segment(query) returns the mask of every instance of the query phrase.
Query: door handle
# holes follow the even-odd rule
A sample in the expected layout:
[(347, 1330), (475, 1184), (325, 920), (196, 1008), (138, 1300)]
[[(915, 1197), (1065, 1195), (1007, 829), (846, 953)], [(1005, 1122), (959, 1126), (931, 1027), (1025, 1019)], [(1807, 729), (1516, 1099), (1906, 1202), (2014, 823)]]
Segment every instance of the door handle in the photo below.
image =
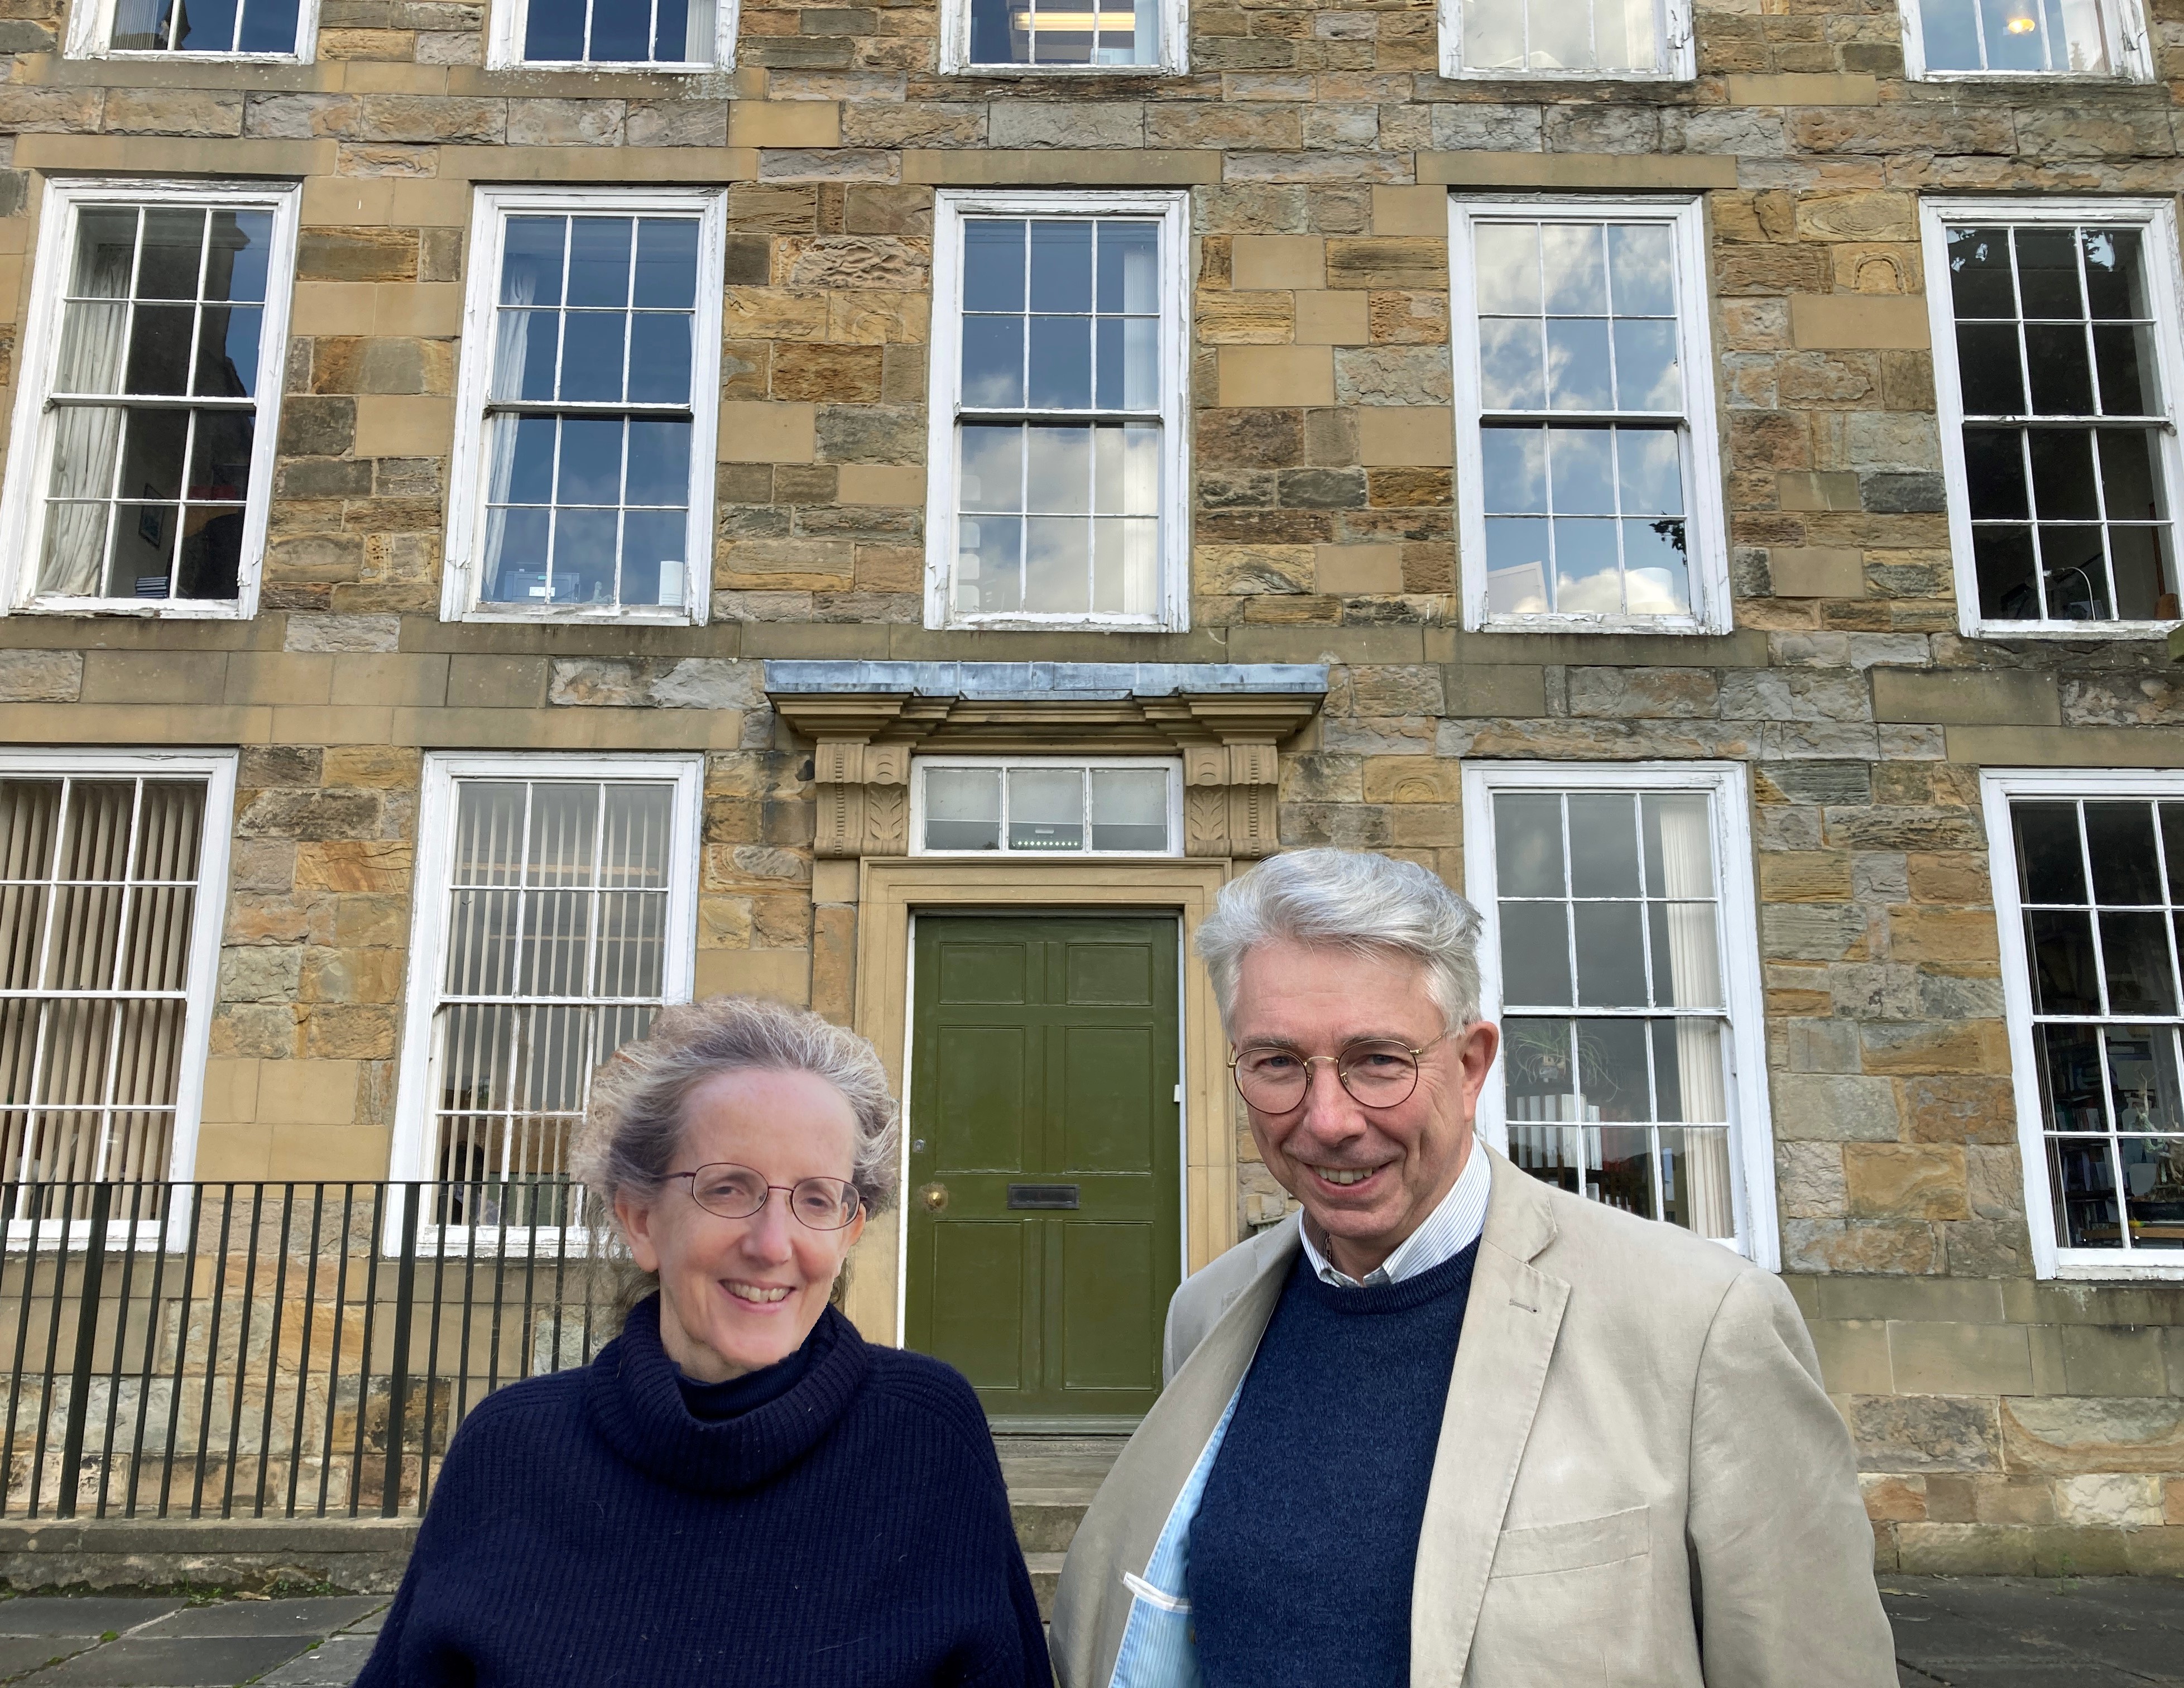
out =
[(918, 1193), (922, 1203), (928, 1212), (937, 1213), (945, 1209), (949, 1202), (949, 1191), (944, 1184), (936, 1182), (922, 1186)]

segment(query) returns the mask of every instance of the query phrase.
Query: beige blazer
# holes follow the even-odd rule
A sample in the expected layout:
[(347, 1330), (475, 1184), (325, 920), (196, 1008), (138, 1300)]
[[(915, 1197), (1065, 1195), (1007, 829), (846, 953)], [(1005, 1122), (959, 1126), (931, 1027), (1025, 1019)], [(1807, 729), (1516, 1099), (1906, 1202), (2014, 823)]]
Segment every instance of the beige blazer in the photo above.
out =
[[(1490, 1151), (1491, 1194), (1422, 1525), (1413, 1587), (1411, 1680), (1413, 1688), (1890, 1688), (1897, 1680), (1847, 1432), (1825, 1394), (1803, 1320), (1780, 1281), (1719, 1245), (1552, 1189)], [(1167, 1334), (1167, 1388), (1114, 1466), (1076, 1536), (1060, 1582), (1051, 1630), (1062, 1688), (1110, 1688), (1134, 1604), (1162, 1598), (1144, 1579), (1178, 1497), (1247, 1370), (1300, 1244), (1294, 1221), (1245, 1241), (1187, 1280), (1171, 1302)], [(1131, 1681), (1189, 1685), (1193, 1669), (1147, 1671), (1134, 1628)]]

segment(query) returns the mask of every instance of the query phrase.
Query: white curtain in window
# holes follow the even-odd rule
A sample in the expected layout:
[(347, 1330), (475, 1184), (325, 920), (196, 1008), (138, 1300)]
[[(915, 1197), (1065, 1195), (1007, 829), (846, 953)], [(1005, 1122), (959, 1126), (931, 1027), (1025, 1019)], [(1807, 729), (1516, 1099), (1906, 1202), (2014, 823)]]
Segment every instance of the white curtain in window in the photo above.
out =
[[(1709, 802), (1663, 802), (1658, 805), (1663, 864), (1672, 978), (1680, 1006), (1718, 1000), (1720, 973), (1713, 903), (1715, 894), (1709, 833)], [(1692, 1229), (1707, 1237), (1732, 1237), (1735, 1232), (1727, 1131), (1719, 1128), (1684, 1130), (1685, 1164)], [(1681, 1018), (1677, 1022), (1677, 1060), (1683, 1117), (1686, 1122), (1726, 1123), (1728, 1116), (1719, 1022)]]
[[(527, 267), (515, 277), (510, 297), (497, 314), (490, 396), (498, 399), (520, 397), (533, 315), (526, 309), (535, 298), (536, 277)], [(482, 596), (499, 574), (505, 516), (501, 508), (510, 495), (518, 417), (506, 413), (488, 416), (488, 526), (483, 560), (476, 588)]]
[(685, 63), (708, 64), (715, 61), (716, 52), (716, 30), (713, 0), (691, 0), (686, 17)]
[[(70, 596), (101, 596), (109, 505), (124, 412), (118, 407), (66, 406), (57, 410), (47, 532), (39, 583), (42, 593)], [(118, 308), (95, 306), (81, 312), (82, 327), (72, 334), (64, 331), (51, 391), (70, 393), (119, 393), (127, 305)], [(129, 293), (131, 253), (127, 247), (80, 237), (69, 287), (72, 297), (122, 299)], [(111, 332), (90, 331), (101, 321), (111, 325)], [(98, 504), (64, 504), (67, 499), (99, 499)]]

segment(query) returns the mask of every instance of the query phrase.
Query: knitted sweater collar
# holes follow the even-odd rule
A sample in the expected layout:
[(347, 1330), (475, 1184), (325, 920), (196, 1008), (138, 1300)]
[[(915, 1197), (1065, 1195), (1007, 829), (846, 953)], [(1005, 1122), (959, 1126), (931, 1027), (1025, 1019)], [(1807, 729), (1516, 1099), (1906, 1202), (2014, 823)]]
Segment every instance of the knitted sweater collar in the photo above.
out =
[(728, 1495), (760, 1486), (806, 1454), (830, 1432), (858, 1391), (869, 1364), (865, 1344), (848, 1319), (829, 1306), (806, 1340), (811, 1359), (804, 1377), (783, 1396), (737, 1418), (711, 1423), (692, 1416), (682, 1398), (675, 1367), (660, 1343), (657, 1293), (633, 1308), (620, 1336), (600, 1351), (589, 1368), (586, 1391), (588, 1413), (595, 1427), (618, 1455), (655, 1479), (682, 1490)]

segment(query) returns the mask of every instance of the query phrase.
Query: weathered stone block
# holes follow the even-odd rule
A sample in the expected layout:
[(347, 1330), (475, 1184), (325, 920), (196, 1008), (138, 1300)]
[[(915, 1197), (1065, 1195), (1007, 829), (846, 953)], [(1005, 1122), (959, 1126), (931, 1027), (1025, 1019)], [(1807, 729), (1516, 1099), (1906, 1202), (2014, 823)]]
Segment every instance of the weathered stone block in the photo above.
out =
[(2055, 1396), (2009, 1399), (2001, 1403), (2000, 1429), (2010, 1469), (2062, 1476), (2184, 1471), (2184, 1399), (2139, 1397), (2110, 1398)]
[(1960, 1219), (1970, 1217), (1963, 1150), (1953, 1145), (1858, 1143), (1846, 1148), (1845, 1160), (1850, 1212), (1855, 1216), (1890, 1218)]
[(1779, 1073), (1770, 1078), (1774, 1134), (1784, 1141), (1886, 1143), (1896, 1139), (1898, 1125), (1894, 1089), (1885, 1078), (1847, 1075)]
[(1886, 1396), (1852, 1396), (1847, 1415), (1858, 1450), (1860, 1469), (1887, 1473), (1973, 1472), (1998, 1471), (2003, 1465), (2003, 1432), (1998, 1403), (1992, 1400), (1926, 1396), (1893, 1395)]

